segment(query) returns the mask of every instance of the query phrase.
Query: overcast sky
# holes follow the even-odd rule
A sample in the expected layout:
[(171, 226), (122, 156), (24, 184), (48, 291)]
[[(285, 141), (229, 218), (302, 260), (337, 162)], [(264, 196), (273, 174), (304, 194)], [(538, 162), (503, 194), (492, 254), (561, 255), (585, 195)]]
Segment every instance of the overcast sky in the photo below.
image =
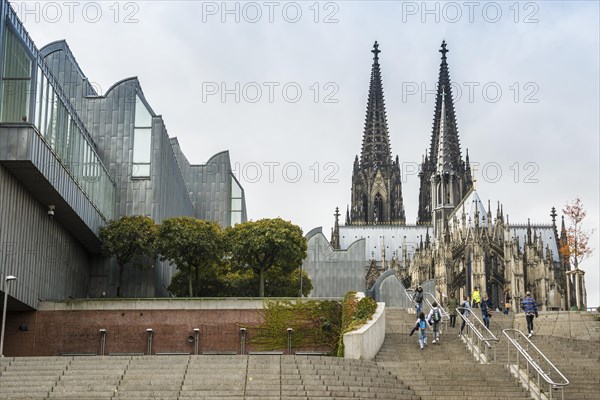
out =
[(66, 39), (82, 69), (101, 94), (122, 78), (137, 76), (154, 111), (163, 116), (171, 137), (177, 137), (189, 161), (196, 164), (204, 163), (215, 153), (229, 149), (236, 175), (244, 185), (249, 219), (280, 216), (301, 226), (305, 232), (320, 225), (328, 237), (336, 205), (344, 212), (350, 200), (352, 163), (361, 147), (374, 40), (380, 42), (380, 58), (392, 150), (402, 163), (404, 203), (408, 222), (415, 223), (418, 205), (418, 179), (415, 171), (430, 141), (441, 40), (448, 41), (448, 58), (463, 156), (468, 147), (471, 163), (479, 163), (476, 186), (482, 201), (501, 202), (512, 223), (551, 223), (550, 210), (553, 205), (560, 211), (566, 203), (580, 196), (588, 213), (586, 228), (596, 230), (591, 242), (596, 254), (581, 265), (586, 273), (589, 305), (600, 305), (599, 244), (599, 108), (599, 2), (346, 2), (188, 2), (158, 1), (116, 2), (16, 2), (12, 3), (39, 48), (53, 40)]

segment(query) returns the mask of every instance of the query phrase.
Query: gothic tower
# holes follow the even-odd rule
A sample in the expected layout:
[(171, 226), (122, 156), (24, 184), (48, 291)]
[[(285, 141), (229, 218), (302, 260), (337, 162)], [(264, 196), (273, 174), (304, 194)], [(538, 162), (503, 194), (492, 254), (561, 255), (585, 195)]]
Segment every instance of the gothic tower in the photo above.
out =
[(345, 223), (352, 225), (369, 224), (405, 224), (405, 212), (403, 204), (400, 169), (398, 156), (392, 160), (379, 60), (379, 44), (375, 42), (372, 52), (374, 56), (371, 74), (366, 116), (360, 160), (356, 155), (353, 170), (350, 216)]
[[(424, 156), (419, 174), (420, 182), (419, 205), (417, 224), (431, 224), (434, 213), (436, 220), (442, 221), (462, 199), (473, 185), (470, 168), (468, 152), (466, 156), (466, 162), (462, 160), (457, 126), (446, 54), (448, 51), (443, 40), (440, 51), (442, 55), (438, 80), (434, 119), (429, 154)], [(438, 223), (437, 228), (443, 228), (440, 232), (444, 231), (447, 221), (441, 227)]]

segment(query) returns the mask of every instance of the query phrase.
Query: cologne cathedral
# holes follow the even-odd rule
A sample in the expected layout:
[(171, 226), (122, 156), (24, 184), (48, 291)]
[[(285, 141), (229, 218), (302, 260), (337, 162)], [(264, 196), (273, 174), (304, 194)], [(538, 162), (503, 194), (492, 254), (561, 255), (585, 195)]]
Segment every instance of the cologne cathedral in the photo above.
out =
[[(495, 307), (503, 308), (508, 300), (515, 310), (526, 291), (531, 291), (542, 310), (567, 308), (574, 293), (567, 294), (568, 262), (558, 252), (566, 238), (564, 218), (559, 232), (554, 207), (548, 224), (512, 223), (499, 202), (493, 208), (488, 200), (486, 205), (480, 200), (469, 162), (469, 154), (462, 155), (453, 100), (447, 55), (449, 51), (444, 40), (440, 50), (441, 55), (432, 132), (427, 154), (423, 155), (419, 173), (420, 186), (416, 224), (407, 224), (403, 200), (400, 158), (392, 155), (383, 88), (379, 45), (375, 41), (361, 153), (354, 158), (352, 177), (351, 202), (347, 207), (345, 224), (341, 225), (337, 208), (330, 242), (333, 249), (344, 250), (360, 239), (366, 239), (365, 284), (368, 291), (383, 273), (391, 269), (406, 288), (429, 281), (435, 282), (435, 297), (443, 298), (453, 291), (460, 296), (468, 294), (477, 286), (492, 299)], [(585, 299), (585, 288), (581, 277), (578, 295)]]

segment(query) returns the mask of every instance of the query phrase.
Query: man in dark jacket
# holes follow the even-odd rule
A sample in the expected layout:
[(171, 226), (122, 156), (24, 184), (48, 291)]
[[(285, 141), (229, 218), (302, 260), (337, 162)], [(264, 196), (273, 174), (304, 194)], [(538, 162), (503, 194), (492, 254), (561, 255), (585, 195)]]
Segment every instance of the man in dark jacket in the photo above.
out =
[(533, 335), (533, 322), (534, 318), (538, 317), (537, 303), (533, 297), (531, 297), (531, 294), (528, 290), (526, 293), (526, 297), (522, 299), (521, 303), (521, 307), (523, 311), (526, 315), (527, 326), (528, 332), (528, 339)]

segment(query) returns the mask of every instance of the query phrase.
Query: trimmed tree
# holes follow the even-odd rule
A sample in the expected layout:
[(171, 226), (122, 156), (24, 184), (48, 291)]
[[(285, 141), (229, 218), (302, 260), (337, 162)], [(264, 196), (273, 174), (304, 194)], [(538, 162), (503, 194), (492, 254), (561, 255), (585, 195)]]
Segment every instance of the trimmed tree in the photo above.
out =
[(265, 274), (272, 268), (278, 268), (282, 274), (289, 274), (298, 269), (307, 255), (307, 243), (301, 228), (289, 222), (278, 218), (273, 219), (263, 219), (240, 224), (227, 228), (226, 233), (232, 264), (240, 269), (250, 268), (259, 279), (259, 296), (264, 298), (265, 290)]
[(155, 243), (158, 227), (150, 217), (142, 216), (124, 216), (117, 220), (113, 220), (109, 221), (108, 225), (100, 228), (99, 233), (104, 254), (108, 255), (115, 256), (119, 268), (117, 290), (116, 296), (121, 297), (122, 291), (124, 266), (131, 261), (136, 268), (144, 269), (150, 266), (146, 261), (156, 258)]
[(217, 223), (190, 217), (176, 217), (165, 219), (161, 224), (158, 231), (157, 248), (162, 261), (167, 260), (175, 264), (180, 273), (188, 278), (188, 295), (192, 297), (199, 294), (200, 278), (200, 269), (204, 268), (209, 269), (222, 260), (223, 252), (223, 231)]

